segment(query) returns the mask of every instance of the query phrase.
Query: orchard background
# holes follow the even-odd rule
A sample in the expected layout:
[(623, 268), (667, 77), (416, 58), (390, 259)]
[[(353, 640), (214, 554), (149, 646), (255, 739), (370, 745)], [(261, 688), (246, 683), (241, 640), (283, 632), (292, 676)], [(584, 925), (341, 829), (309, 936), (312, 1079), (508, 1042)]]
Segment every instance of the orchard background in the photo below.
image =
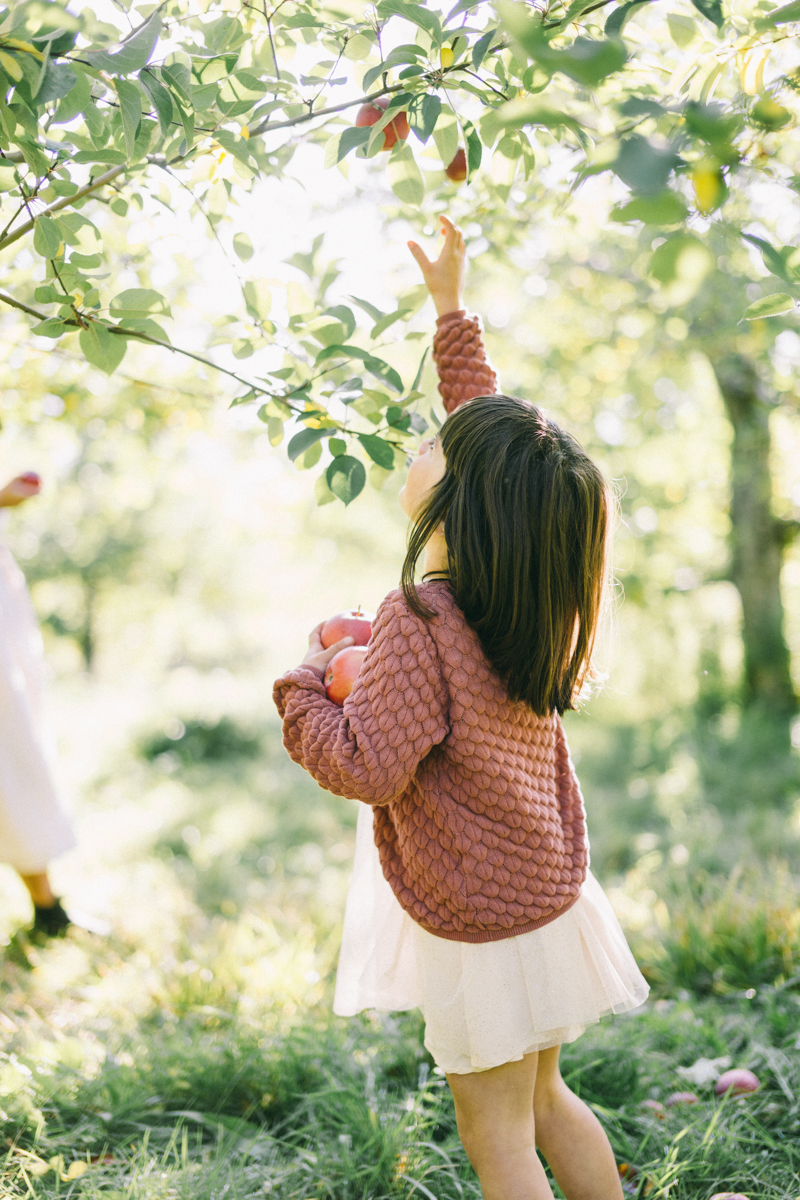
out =
[[(441, 211), (461, 223), (469, 244), (468, 305), (485, 316), (488, 348), (506, 391), (534, 399), (580, 438), (616, 485), (621, 510), (616, 542), (617, 599), (602, 651), (608, 682), (567, 725), (589, 807), (594, 868), (607, 888), (654, 989), (645, 1011), (590, 1032), (565, 1054), (567, 1076), (605, 1120), (632, 1194), (697, 1200), (727, 1189), (773, 1198), (799, 1195), (800, 735), (796, 700), (800, 659), (800, 421), (798, 415), (800, 3), (657, 0), (524, 4), (224, 2), (66, 5), (31, 0), (0, 11), (0, 403), (2, 471), (40, 470), (46, 492), (11, 516), (6, 535), (29, 579), (46, 638), (63, 780), (76, 808), (82, 844), (53, 869), (67, 904), (110, 922), (108, 937), (79, 933), (43, 948), (28, 943), (26, 894), (11, 871), (0, 872), (0, 1120), (6, 1142), (0, 1187), (6, 1196), (445, 1198), (479, 1194), (457, 1142), (449, 1096), (424, 1053), (415, 1016), (340, 1021), (328, 1015), (356, 806), (324, 794), (285, 758), (271, 701), (272, 678), (301, 657), (309, 628), (331, 612), (359, 603), (373, 609), (397, 580), (406, 531), (395, 498), (408, 452), (442, 419), (429, 352), (434, 316), (404, 242), (433, 239)], [(715, 1101), (708, 1081), (725, 1060), (756, 1070), (763, 1089), (743, 1103)], [(691, 1086), (700, 1102), (659, 1115), (641, 1104)], [(355, 125), (367, 96), (389, 104), (377, 124)], [(409, 135), (383, 151), (384, 131), (405, 114)], [(462, 149), (467, 179), (445, 174)]]

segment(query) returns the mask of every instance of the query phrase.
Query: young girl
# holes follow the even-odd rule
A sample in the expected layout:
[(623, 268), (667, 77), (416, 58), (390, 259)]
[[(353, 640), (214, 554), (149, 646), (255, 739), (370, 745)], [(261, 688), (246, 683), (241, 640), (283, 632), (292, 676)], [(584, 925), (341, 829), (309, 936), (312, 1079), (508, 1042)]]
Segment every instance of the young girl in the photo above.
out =
[[(594, 1113), (562, 1082), (558, 1050), (607, 1012), (625, 1012), (643, 1003), (648, 991), (602, 889), (589, 872), (584, 807), (559, 716), (575, 702), (588, 670), (603, 590), (609, 520), (608, 493), (600, 472), (573, 439), (528, 402), (496, 394), (497, 380), (484, 355), (478, 322), (460, 308), (465, 260), (463, 237), (444, 217), (445, 246), (435, 263), (409, 242), (440, 314), (433, 348), (448, 416), (438, 437), (423, 442), (399, 498), (412, 523), (401, 588), (387, 596), (378, 612), (360, 675), (342, 709), (328, 700), (321, 680), (326, 664), (351, 638), (323, 650), (316, 627), (304, 662), (275, 684), (288, 753), (331, 792), (360, 800), (354, 872), (347, 903), (334, 1009), (339, 1014), (420, 1007), (426, 1022), (425, 1046), (445, 1073), (454, 1098), (459, 1133), (487, 1200), (553, 1200), (537, 1146), (568, 1200), (618, 1200), (623, 1195), (611, 1147)], [(415, 588), (415, 567), (424, 556), (423, 584)]]

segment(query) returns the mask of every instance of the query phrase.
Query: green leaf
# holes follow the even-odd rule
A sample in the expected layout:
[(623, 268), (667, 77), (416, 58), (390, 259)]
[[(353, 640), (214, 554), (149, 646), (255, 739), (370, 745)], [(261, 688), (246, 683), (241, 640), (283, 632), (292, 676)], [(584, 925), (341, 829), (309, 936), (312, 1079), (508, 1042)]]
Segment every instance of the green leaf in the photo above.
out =
[(170, 305), (164, 297), (153, 289), (143, 288), (131, 288), (123, 291), (112, 299), (110, 307), (111, 313), (115, 315), (124, 313), (128, 315), (145, 317), (154, 315), (171, 316)]
[(325, 476), (328, 486), (335, 496), (348, 506), (360, 493), (366, 484), (366, 471), (363, 463), (349, 455), (341, 455), (336, 457), (328, 467)]
[(478, 71), (484, 59), (489, 52), (493, 41), (498, 31), (495, 29), (491, 29), (480, 37), (473, 46), (472, 51), (472, 58), (473, 68)]
[(408, 113), (409, 123), (411, 128), (419, 140), (424, 144), (429, 139), (435, 128), (442, 109), (442, 103), (439, 97), (426, 92), (422, 97), (416, 97), (409, 107)]
[(161, 31), (161, 16), (157, 9), (150, 17), (115, 48), (108, 50), (81, 52), (81, 58), (97, 70), (104, 71), (116, 76), (133, 74), (146, 66), (152, 54)]
[(741, 236), (761, 251), (765, 265), (772, 274), (790, 283), (800, 281), (800, 249), (792, 246), (776, 248), (766, 241), (754, 235), (742, 233)]
[(552, 128), (563, 126), (576, 131), (581, 128), (574, 117), (550, 106), (538, 96), (522, 96), (500, 105), (496, 110), (487, 114), (481, 121), (481, 132), (488, 136), (490, 132), (488, 125), (489, 121), (494, 127), (493, 132), (495, 138), (499, 130), (506, 126), (519, 127), (530, 124)]
[(481, 164), (482, 156), (482, 145), (480, 137), (472, 122), (468, 120), (464, 119), (463, 123), (464, 133), (466, 138), (468, 179), (478, 170)]
[(348, 153), (355, 148), (364, 144), (370, 139), (372, 127), (360, 127), (351, 126), (331, 138), (326, 145), (324, 165), (326, 169), (336, 165), (345, 158)]
[(791, 0), (791, 2), (780, 7), (765, 15), (758, 17), (754, 23), (756, 30), (762, 30), (780, 24), (789, 22), (800, 21), (800, 0)]
[(664, 148), (653, 144), (640, 135), (633, 135), (623, 141), (620, 145), (618, 156), (612, 167), (617, 176), (633, 190), (646, 195), (651, 195), (664, 191), (671, 172), (682, 161), (671, 147)]
[(430, 34), (436, 45), (441, 45), (442, 31), (440, 20), (435, 13), (417, 4), (403, 0), (379, 0), (377, 7), (378, 15), (382, 18), (387, 18), (394, 15), (399, 16), (418, 26)]
[(411, 148), (406, 142), (398, 141), (391, 153), (387, 169), (388, 178), (393, 192), (403, 203), (418, 207), (422, 202), (425, 190), (422, 176), (414, 158)]
[(722, 11), (720, 0), (691, 0), (695, 8), (705, 17), (711, 21), (719, 28), (724, 24), (724, 17)]
[(654, 251), (650, 263), (650, 272), (654, 278), (667, 287), (674, 285), (677, 292), (684, 300), (694, 295), (714, 262), (712, 253), (697, 237), (682, 232), (672, 235)]
[(248, 313), (256, 320), (263, 320), (268, 317), (271, 309), (271, 294), (268, 284), (261, 278), (256, 280), (249, 280), (244, 284), (243, 293)]
[(649, 224), (675, 224), (684, 220), (688, 212), (687, 206), (681, 197), (674, 192), (668, 190), (658, 194), (639, 196), (625, 205), (612, 210), (611, 220), (622, 223), (637, 220)]
[(246, 262), (252, 258), (254, 251), (252, 241), (246, 232), (240, 231), (233, 236), (233, 247), (235, 252), (241, 261)]
[(40, 322), (31, 328), (31, 332), (37, 335), (55, 339), (69, 331), (70, 327), (63, 321), (58, 318), (52, 317)]
[(604, 25), (604, 32), (606, 36), (620, 36), (628, 19), (632, 15), (635, 10), (645, 3), (649, 3), (651, 0), (628, 0), (628, 2), (621, 5), (609, 16)]
[(109, 149), (99, 149), (97, 150), (87, 150), (77, 152), (73, 157), (73, 161), (78, 164), (89, 163), (97, 163), (111, 165), (121, 165), (127, 161), (125, 152)]
[(190, 84), (190, 72), (181, 63), (174, 63), (160, 68), (161, 77), (168, 88), (181, 105), (187, 108), (191, 108), (192, 102), (189, 90)]
[(148, 318), (122, 317), (119, 322), (119, 327), (130, 331), (147, 335), (165, 343), (170, 345), (170, 338), (163, 328), (154, 321)]
[(361, 298), (351, 295), (350, 299), (366, 312), (370, 316), (376, 321), (380, 320), (385, 314), (370, 302)]
[(596, 40), (578, 36), (570, 46), (563, 49), (554, 49), (551, 44), (552, 32), (545, 29), (540, 19), (533, 18), (526, 6), (508, 0), (504, 0), (499, 6), (505, 26), (530, 57), (551, 72), (559, 71), (587, 87), (594, 87), (609, 75), (619, 70), (627, 60), (627, 50), (617, 38)]
[(287, 449), (289, 460), (294, 461), (310, 447), (330, 434), (330, 428), (319, 429), (303, 428), (290, 439)]
[(36, 221), (34, 229), (34, 248), (37, 253), (48, 259), (53, 259), (57, 257), (60, 245), (64, 239), (58, 224), (52, 219), (46, 216), (40, 216)]
[(37, 107), (57, 100), (61, 100), (70, 93), (77, 83), (77, 76), (72, 67), (65, 63), (61, 64), (48, 61), (42, 74), (35, 96)]
[(139, 80), (146, 92), (157, 115), (162, 133), (166, 135), (170, 130), (174, 115), (173, 101), (170, 93), (155, 77), (149, 69), (143, 69), (138, 76)]
[(687, 130), (715, 148), (729, 144), (743, 128), (743, 120), (739, 114), (727, 112), (719, 105), (705, 105), (690, 101), (684, 111), (684, 118)]
[(81, 330), (79, 337), (80, 346), (87, 360), (110, 376), (123, 360), (127, 347), (127, 341), (123, 336), (111, 334), (107, 328), (97, 322), (92, 321), (87, 328)]
[(439, 120), (433, 132), (433, 138), (439, 158), (446, 166), (451, 163), (458, 150), (459, 143), (458, 124), (452, 113), (445, 112)]
[(742, 315), (742, 320), (752, 320), (768, 318), (792, 310), (796, 307), (796, 302), (793, 297), (785, 293), (775, 293), (761, 298), (749, 306)]
[(381, 380), (386, 382), (398, 392), (402, 392), (402, 381), (397, 372), (384, 361), (374, 356), (359, 347), (348, 345), (334, 345), (325, 348), (318, 354), (315, 361), (317, 365), (331, 358), (340, 357), (357, 358), (364, 362), (366, 370)]
[(344, 305), (337, 305), (333, 307), (325, 310), (325, 315), (330, 315), (334, 317), (341, 323), (344, 328), (346, 338), (352, 336), (356, 327), (356, 319), (351, 309)]
[(315, 482), (314, 491), (316, 501), (318, 506), (322, 506), (335, 501), (336, 497), (329, 487), (325, 474), (319, 476)]
[(133, 156), (136, 138), (141, 123), (142, 111), (142, 92), (137, 84), (126, 80), (116, 80), (116, 89), (119, 100), (122, 120), (123, 130), (127, 154), (129, 159)]
[(380, 466), (388, 470), (392, 470), (394, 466), (394, 448), (376, 434), (359, 434), (358, 439), (370, 458)]

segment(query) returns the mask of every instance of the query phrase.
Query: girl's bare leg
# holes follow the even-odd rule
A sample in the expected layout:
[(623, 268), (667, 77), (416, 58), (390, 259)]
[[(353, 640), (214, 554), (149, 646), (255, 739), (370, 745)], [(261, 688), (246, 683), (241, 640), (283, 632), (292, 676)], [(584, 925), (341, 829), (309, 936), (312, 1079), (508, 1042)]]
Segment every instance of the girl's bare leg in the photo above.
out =
[(534, 1092), (537, 1074), (537, 1053), (532, 1053), (518, 1062), (509, 1063), (487, 1071), (468, 1074), (451, 1074), (447, 1077), (454, 1099), (459, 1134), (469, 1159), (479, 1178), (485, 1200), (553, 1200), (553, 1194), (536, 1151), (534, 1123)]
[(47, 871), (29, 875), (21, 874), (22, 880), (26, 887), (35, 906), (44, 908), (53, 907), (57, 899), (52, 890)]
[(622, 1200), (623, 1193), (614, 1155), (607, 1137), (598, 1119), (588, 1106), (568, 1088), (561, 1077), (558, 1062), (560, 1046), (539, 1052), (533, 1099), (536, 1136), (536, 1142), (567, 1200)]

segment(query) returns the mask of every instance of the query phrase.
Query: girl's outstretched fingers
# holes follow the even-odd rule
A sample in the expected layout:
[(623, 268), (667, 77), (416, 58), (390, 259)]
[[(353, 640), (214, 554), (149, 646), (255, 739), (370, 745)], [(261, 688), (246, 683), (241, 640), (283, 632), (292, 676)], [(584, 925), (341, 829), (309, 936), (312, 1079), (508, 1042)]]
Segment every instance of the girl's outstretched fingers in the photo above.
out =
[(441, 231), (446, 239), (436, 260), (430, 260), (415, 240), (407, 243), (412, 255), (422, 271), (423, 277), (440, 316), (462, 308), (461, 294), (463, 289), (466, 260), (464, 239), (460, 229), (448, 218), (440, 215)]

